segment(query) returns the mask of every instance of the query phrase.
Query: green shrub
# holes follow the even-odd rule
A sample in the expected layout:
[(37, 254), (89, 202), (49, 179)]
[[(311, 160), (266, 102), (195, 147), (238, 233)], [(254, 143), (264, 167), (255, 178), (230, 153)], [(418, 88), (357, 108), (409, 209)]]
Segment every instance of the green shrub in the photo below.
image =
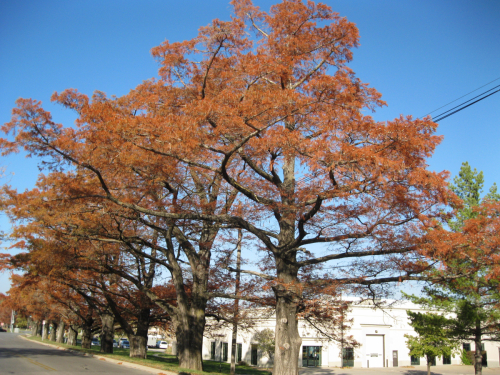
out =
[[(463, 365), (472, 365), (473, 363), (473, 352), (471, 351), (462, 350), (460, 358)], [(472, 357), (471, 359), (470, 353), (472, 353)]]

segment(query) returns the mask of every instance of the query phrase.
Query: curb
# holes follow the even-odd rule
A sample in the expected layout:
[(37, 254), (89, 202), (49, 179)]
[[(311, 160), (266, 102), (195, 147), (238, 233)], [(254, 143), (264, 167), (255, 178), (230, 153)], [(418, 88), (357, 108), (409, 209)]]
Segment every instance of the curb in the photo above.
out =
[(57, 346), (57, 345), (41, 342), (31, 340), (25, 336), (19, 335), (20, 338), (42, 345), (54, 348), (59, 350), (66, 351), (82, 356), (91, 357), (104, 361), (118, 365), (131, 368), (136, 369), (158, 375), (179, 375), (179, 373), (165, 370), (156, 369), (148, 366), (136, 364), (125, 360), (118, 360), (113, 358), (109, 358), (101, 355), (85, 353), (78, 351)]

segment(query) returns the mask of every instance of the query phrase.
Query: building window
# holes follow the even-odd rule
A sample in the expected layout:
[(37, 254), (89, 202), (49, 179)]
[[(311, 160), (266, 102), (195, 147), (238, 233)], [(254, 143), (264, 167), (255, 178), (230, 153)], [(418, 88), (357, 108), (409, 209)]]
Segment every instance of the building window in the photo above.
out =
[(469, 352), (471, 350), (471, 346), (470, 343), (463, 343), (463, 350), (466, 350), (464, 351)]
[(420, 357), (415, 356), (411, 356), (411, 365), (415, 365), (419, 366), (420, 364)]
[(242, 360), (242, 344), (240, 343), (241, 344), (237, 344), (237, 354), (236, 358), (237, 357), (236, 361), (239, 362), (243, 361)]
[(223, 362), (227, 362), (228, 360), (228, 343), (223, 343), (222, 352), (222, 360)]
[(352, 348), (343, 348), (342, 362), (342, 366), (345, 367), (354, 367), (354, 349)]
[(482, 353), (481, 351), (482, 357), (482, 365), (483, 367), (487, 367), (488, 366), (487, 359), (487, 352), (485, 350), (485, 346), (483, 342), (481, 345)]
[(211, 360), (215, 360), (216, 344), (216, 342), (211, 342), (210, 357)]
[(443, 365), (451, 365), (451, 355), (443, 355)]
[(251, 365), (252, 365), (256, 366), (258, 361), (258, 352), (257, 345), (253, 344), (252, 343), (251, 350)]

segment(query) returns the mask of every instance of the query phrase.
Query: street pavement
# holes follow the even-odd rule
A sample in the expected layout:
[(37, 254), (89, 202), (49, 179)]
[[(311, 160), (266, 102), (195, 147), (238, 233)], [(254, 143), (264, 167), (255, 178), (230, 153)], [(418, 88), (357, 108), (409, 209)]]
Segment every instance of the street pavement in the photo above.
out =
[[(142, 368), (139, 369), (126, 367), (122, 362), (107, 359), (103, 360), (95, 357), (87, 356), (77, 353), (48, 346), (21, 338), (19, 334), (4, 332), (0, 332), (0, 375), (27, 375), (31, 374), (42, 375), (50, 374), (51, 375), (69, 375), (88, 374), (144, 375), (150, 372)], [(160, 373), (155, 369), (151, 369), (153, 373)]]

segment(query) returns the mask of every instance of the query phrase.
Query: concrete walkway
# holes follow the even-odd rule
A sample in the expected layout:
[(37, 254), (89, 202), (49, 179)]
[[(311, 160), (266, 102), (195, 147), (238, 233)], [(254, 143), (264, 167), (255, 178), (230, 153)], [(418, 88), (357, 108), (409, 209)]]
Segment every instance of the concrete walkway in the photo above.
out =
[[(337, 368), (333, 367), (329, 368), (304, 368), (299, 371), (299, 375), (400, 375), (427, 375), (427, 370), (426, 366), (411, 366), (406, 367), (369, 368)], [(451, 365), (431, 366), (431, 375), (474, 375), (474, 366)], [(500, 367), (495, 368), (483, 368), (483, 375), (500, 375)]]

